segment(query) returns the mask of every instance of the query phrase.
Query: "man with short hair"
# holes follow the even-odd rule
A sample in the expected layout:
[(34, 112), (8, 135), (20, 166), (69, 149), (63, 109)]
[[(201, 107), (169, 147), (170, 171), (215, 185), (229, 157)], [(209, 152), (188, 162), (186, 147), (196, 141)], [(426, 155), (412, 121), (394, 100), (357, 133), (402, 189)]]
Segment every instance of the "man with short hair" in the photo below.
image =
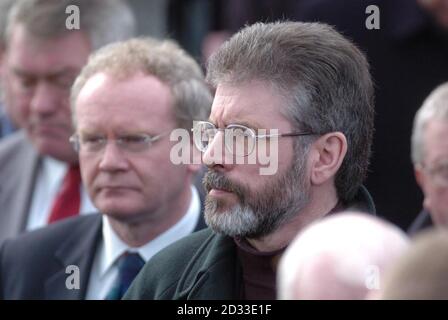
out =
[[(6, 299), (119, 299), (144, 263), (165, 246), (205, 226), (201, 213), (201, 202), (198, 191), (193, 185), (193, 177), (202, 164), (185, 161), (177, 165), (171, 151), (177, 146), (172, 131), (176, 129), (190, 131), (194, 119), (206, 119), (210, 109), (212, 98), (200, 67), (185, 51), (172, 42), (147, 39), (134, 39), (107, 46), (93, 55), (76, 80), (71, 95), (75, 133), (70, 139), (78, 151), (83, 182), (95, 206), (103, 215), (91, 215), (76, 217), (21, 236), (12, 240), (6, 240), (0, 252), (0, 297)], [(67, 277), (66, 268), (72, 266), (79, 268), (79, 290), (70, 290), (66, 285)], [(191, 149), (192, 140), (183, 141), (185, 150)]]
[(357, 212), (344, 212), (323, 219), (312, 224), (297, 235), (280, 260), (278, 276), (278, 298), (292, 300), (361, 300), (378, 293), (383, 284), (385, 274), (408, 247), (409, 240), (403, 231), (389, 222), (372, 216)]
[(417, 217), (408, 231), (412, 234), (426, 227), (433, 225), (444, 227), (448, 227), (448, 113), (448, 83), (444, 83), (432, 91), (416, 114), (414, 122), (411, 144), (412, 158), (416, 180), (422, 190), (424, 195), (423, 210)]
[[(126, 3), (120, 0), (103, 1), (99, 0), (21, 0), (16, 2), (10, 13), (7, 27), (4, 78), (5, 101), (12, 119), (22, 130), (0, 142), (0, 179), (3, 183), (0, 187), (0, 242), (6, 238), (14, 236), (26, 230), (31, 230), (79, 213), (89, 213), (95, 211), (85, 191), (81, 186), (77, 155), (72, 149), (68, 140), (73, 131), (70, 114), (69, 101), (70, 88), (91, 52), (109, 43), (129, 38), (134, 35), (135, 23), (133, 13)], [(70, 5), (75, 6), (79, 9), (80, 21), (79, 29), (67, 29), (66, 20), (70, 18), (65, 9)]]
[(367, 61), (363, 55), (353, 44), (327, 25), (292, 22), (258, 23), (243, 29), (222, 46), (212, 57), (208, 66), (208, 81), (217, 88), (209, 120), (195, 122), (193, 137), (197, 148), (203, 152), (203, 162), (209, 167), (203, 181), (206, 189), (205, 219), (210, 228), (185, 238), (163, 251), (146, 265), (126, 295), (128, 299), (275, 299), (275, 272), (277, 259), (299, 230), (314, 221), (334, 212), (351, 207), (374, 213), (374, 206), (367, 192), (361, 185), (367, 170), (373, 127), (373, 89)]

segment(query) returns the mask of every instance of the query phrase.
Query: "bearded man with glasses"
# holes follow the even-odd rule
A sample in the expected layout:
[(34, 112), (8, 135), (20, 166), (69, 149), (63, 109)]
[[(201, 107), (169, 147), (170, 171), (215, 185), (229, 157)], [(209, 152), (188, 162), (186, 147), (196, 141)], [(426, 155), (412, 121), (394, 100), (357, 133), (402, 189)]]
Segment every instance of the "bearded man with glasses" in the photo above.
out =
[[(207, 78), (216, 91), (209, 120), (194, 122), (193, 139), (208, 169), (203, 182), (206, 189), (205, 218), (209, 228), (181, 240), (162, 251), (144, 267), (125, 296), (128, 299), (272, 299), (276, 298), (275, 283), (276, 266), (279, 257), (297, 233), (310, 223), (340, 210), (350, 208), (373, 213), (374, 205), (367, 191), (362, 185), (367, 169), (373, 130), (373, 87), (366, 58), (353, 44), (327, 25), (292, 22), (259, 23), (246, 27), (236, 34), (213, 55), (208, 63)], [(278, 159), (278, 168), (274, 174), (261, 174), (260, 148)]]

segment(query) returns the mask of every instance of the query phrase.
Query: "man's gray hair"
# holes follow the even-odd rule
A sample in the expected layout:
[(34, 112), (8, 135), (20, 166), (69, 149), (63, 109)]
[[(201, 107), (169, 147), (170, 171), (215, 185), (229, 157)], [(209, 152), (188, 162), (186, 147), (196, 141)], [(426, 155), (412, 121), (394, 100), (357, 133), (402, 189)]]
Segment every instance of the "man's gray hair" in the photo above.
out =
[(64, 35), (65, 33), (76, 31), (67, 29), (66, 22), (70, 14), (65, 12), (67, 7), (73, 5), (79, 8), (80, 22), (80, 26), (79, 31), (85, 32), (91, 41), (92, 49), (95, 50), (107, 44), (128, 39), (134, 36), (136, 32), (136, 24), (134, 13), (125, 0), (19, 0), (10, 11), (6, 33), (6, 44), (8, 44), (14, 28), (17, 24), (22, 24), (31, 35), (45, 39), (49, 39)]
[(116, 80), (125, 79), (140, 72), (144, 74), (154, 76), (170, 87), (173, 98), (174, 115), (180, 128), (191, 129), (194, 120), (204, 120), (208, 118), (212, 102), (212, 96), (210, 90), (205, 81), (203, 72), (198, 63), (174, 42), (169, 40), (162, 41), (150, 38), (140, 38), (108, 45), (91, 55), (87, 64), (76, 79), (71, 92), (72, 117), (76, 128), (76, 122), (74, 109), (78, 95), (88, 80), (97, 73), (104, 73), (113, 75)]
[(425, 154), (424, 141), (424, 133), (429, 121), (437, 119), (446, 121), (448, 118), (448, 82), (443, 84), (442, 84), (435, 88), (425, 100), (420, 108), (417, 112), (414, 119), (411, 143), (411, 157), (414, 165), (423, 163)]
[[(374, 110), (374, 91), (368, 63), (365, 57), (356, 46), (329, 26), (321, 23), (278, 22), (269, 24), (259, 23), (244, 28), (223, 45), (209, 60), (207, 79), (216, 87), (219, 83), (237, 84), (244, 81), (261, 80), (273, 85), (283, 97), (285, 102), (285, 113), (296, 129), (321, 134), (338, 131), (346, 136), (348, 144), (347, 154), (335, 178), (335, 183), (338, 195), (344, 202), (352, 199), (365, 177), (369, 161), (373, 132)], [(313, 139), (301, 139), (307, 146)]]

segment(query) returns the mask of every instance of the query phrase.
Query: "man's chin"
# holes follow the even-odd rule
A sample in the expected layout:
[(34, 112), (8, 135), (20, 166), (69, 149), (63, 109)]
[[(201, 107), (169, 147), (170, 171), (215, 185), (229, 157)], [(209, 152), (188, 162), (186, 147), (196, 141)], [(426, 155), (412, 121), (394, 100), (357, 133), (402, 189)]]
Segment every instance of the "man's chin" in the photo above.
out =
[(228, 200), (230, 199), (216, 198), (211, 196), (207, 196), (206, 199), (206, 209), (212, 210), (213, 214), (231, 214), (232, 209), (239, 204), (234, 201)]
[(208, 226), (216, 232), (225, 235), (232, 237), (238, 236), (241, 237), (246, 237), (246, 235), (256, 234), (259, 223), (258, 219), (251, 210), (249, 210), (237, 205), (231, 206), (229, 208), (218, 208), (216, 202), (211, 203), (206, 203), (205, 210), (205, 220)]
[(132, 221), (136, 219), (136, 215), (134, 211), (123, 208), (112, 207), (108, 206), (104, 206), (99, 208), (100, 212), (113, 219), (124, 223), (132, 223)]

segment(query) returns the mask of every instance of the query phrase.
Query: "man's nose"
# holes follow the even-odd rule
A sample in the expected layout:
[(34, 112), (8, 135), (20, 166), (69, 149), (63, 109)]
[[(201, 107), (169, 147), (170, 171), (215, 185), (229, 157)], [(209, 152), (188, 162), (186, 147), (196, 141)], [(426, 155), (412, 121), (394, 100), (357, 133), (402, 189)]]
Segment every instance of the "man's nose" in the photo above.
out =
[(63, 97), (60, 92), (57, 92), (57, 89), (49, 83), (42, 80), (37, 83), (32, 96), (31, 103), (30, 107), (33, 112), (38, 113), (43, 115), (50, 114), (54, 112), (59, 108), (64, 107), (64, 99), (68, 100), (68, 93)]
[(225, 136), (223, 131), (218, 131), (215, 136), (213, 140), (209, 143), (208, 147), (204, 153), (202, 158), (203, 162), (206, 166), (210, 168), (215, 167), (224, 167), (232, 164), (232, 157), (226, 149), (225, 144)]
[(122, 150), (120, 150), (115, 141), (108, 140), (103, 149), (101, 153), (101, 159), (99, 165), (100, 170), (109, 171), (118, 171), (127, 170), (129, 167), (129, 163)]

